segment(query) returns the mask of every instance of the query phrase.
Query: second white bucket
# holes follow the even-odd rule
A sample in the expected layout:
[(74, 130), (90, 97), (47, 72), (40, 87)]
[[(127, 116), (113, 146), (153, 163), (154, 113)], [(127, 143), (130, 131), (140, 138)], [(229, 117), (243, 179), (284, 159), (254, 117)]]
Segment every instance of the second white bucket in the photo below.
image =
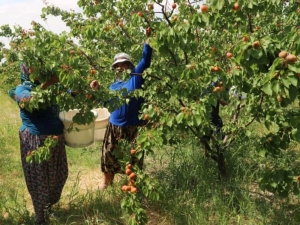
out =
[(97, 112), (98, 116), (95, 122), (95, 126), (94, 139), (95, 142), (100, 142), (104, 140), (104, 137), (107, 125), (109, 120), (110, 114), (107, 108), (99, 108), (95, 109), (92, 109)]
[[(94, 143), (94, 133), (95, 123), (94, 121), (88, 124), (80, 125), (73, 122), (72, 120), (78, 111), (79, 110), (71, 110), (67, 112), (64, 111), (59, 113), (59, 117), (62, 122), (63, 122), (64, 126), (64, 134), (66, 145), (73, 148), (81, 148), (86, 147)], [(91, 111), (94, 115), (95, 120), (97, 118), (98, 114), (95, 110), (91, 110)], [(69, 129), (71, 125), (73, 128), (69, 133), (68, 131), (68, 127)]]

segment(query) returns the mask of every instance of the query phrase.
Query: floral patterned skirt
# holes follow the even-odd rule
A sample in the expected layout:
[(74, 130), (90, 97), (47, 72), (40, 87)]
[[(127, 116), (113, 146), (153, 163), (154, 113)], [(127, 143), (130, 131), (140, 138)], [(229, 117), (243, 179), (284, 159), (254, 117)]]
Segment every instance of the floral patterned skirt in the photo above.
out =
[(59, 201), (64, 186), (68, 176), (68, 168), (66, 152), (65, 147), (65, 141), (63, 135), (58, 135), (58, 142), (55, 148), (51, 148), (51, 154), (50, 159), (39, 164), (33, 161), (30, 163), (26, 161), (26, 157), (28, 152), (37, 149), (42, 146), (45, 140), (49, 135), (33, 135), (26, 129), (19, 133), (20, 140), (21, 160), (27, 188), (31, 196), (36, 216), (36, 220), (38, 223), (44, 221), (45, 217), (45, 210), (47, 209)]
[[(122, 169), (120, 163), (119, 165), (118, 158), (114, 155), (114, 150), (118, 148), (118, 144), (120, 139), (126, 140), (134, 145), (136, 143), (136, 139), (138, 131), (138, 126), (124, 126), (122, 127), (114, 125), (110, 123), (107, 126), (107, 127), (102, 147), (101, 165), (101, 169), (103, 173), (115, 174), (116, 173), (124, 173), (124, 169)], [(133, 164), (137, 163), (136, 164), (140, 167), (138, 168), (142, 169), (144, 158), (144, 152), (143, 155), (140, 159), (135, 158), (137, 157), (132, 157), (131, 162)], [(123, 149), (120, 151), (128, 151), (131, 149)]]

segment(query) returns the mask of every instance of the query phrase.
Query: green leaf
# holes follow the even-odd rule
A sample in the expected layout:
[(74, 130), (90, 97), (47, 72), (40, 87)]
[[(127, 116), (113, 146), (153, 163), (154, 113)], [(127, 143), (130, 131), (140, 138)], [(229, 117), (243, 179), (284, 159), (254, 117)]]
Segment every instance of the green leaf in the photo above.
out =
[(294, 76), (290, 77), (292, 76), (289, 76), (288, 79), (291, 84), (296, 87), (297, 87), (298, 83), (298, 78)]
[(260, 59), (263, 55), (263, 52), (259, 50), (257, 50), (251, 49), (250, 52), (251, 56), (256, 59)]
[(32, 161), (32, 155), (27, 155), (26, 158), (26, 163), (31, 163)]
[(212, 4), (217, 10), (221, 10), (223, 7), (225, 3), (225, 1), (215, 0), (214, 0)]
[(273, 92), (272, 91), (272, 84), (270, 83), (265, 84), (262, 88), (262, 91), (266, 93), (266, 94), (271, 96)]
[(193, 117), (195, 125), (199, 126), (202, 122), (202, 118), (201, 115), (194, 115), (194, 117)]
[(201, 17), (202, 21), (203, 21), (207, 24), (205, 25), (209, 24), (209, 17), (208, 13), (203, 13), (199, 14), (202, 15), (198, 18), (200, 19)]
[(148, 141), (148, 135), (145, 134), (147, 133), (140, 133), (142, 134), (138, 135), (137, 140), (138, 143), (142, 143)]
[(268, 152), (264, 149), (262, 149), (259, 151), (259, 155), (262, 157), (266, 157), (267, 153)]
[(19, 61), (23, 61), (24, 59), (24, 58), (23, 54), (19, 52), (17, 55), (19, 60)]
[(166, 126), (172, 127), (173, 123), (173, 119), (169, 118), (166, 123), (168, 125)]
[(274, 188), (275, 188), (279, 185), (275, 182), (271, 182), (270, 185), (271, 186)]
[(291, 84), (288, 78), (283, 78), (282, 81), (283, 85), (287, 88), (289, 88), (290, 84)]
[(298, 88), (294, 86), (290, 86), (289, 91), (290, 100), (293, 102), (297, 97), (298, 95)]
[(182, 112), (180, 113), (176, 116), (176, 120), (178, 124), (182, 123), (184, 117), (184, 113)]
[(280, 84), (278, 80), (277, 80), (273, 82), (272, 83), (272, 89), (277, 95), (280, 91)]
[(300, 67), (292, 66), (294, 65), (289, 64), (288, 67), (288, 69), (296, 73), (300, 73)]

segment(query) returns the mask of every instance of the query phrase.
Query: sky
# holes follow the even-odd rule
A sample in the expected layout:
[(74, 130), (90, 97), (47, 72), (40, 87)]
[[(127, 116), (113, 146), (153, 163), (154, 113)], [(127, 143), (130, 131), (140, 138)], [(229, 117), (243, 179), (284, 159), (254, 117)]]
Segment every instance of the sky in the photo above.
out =
[[(44, 6), (45, 6), (44, 1), (51, 5), (54, 5), (62, 9), (70, 11), (71, 10), (75, 10), (76, 12), (81, 11), (77, 5), (77, 0), (0, 0), (0, 26), (7, 24), (9, 24), (12, 29), (14, 25), (19, 25), (26, 30), (32, 28), (31, 24), (32, 20), (37, 22), (47, 29), (56, 33), (59, 33), (63, 31), (68, 29), (60, 19), (59, 17), (48, 16), (48, 21), (41, 20), (40, 15)], [(0, 37), (0, 41), (4, 43), (8, 47), (9, 40), (4, 38)], [(170, 4), (174, 2), (173, 0), (167, 0)]]
[[(26, 29), (31, 28), (31, 21), (35, 21), (39, 23), (47, 29), (52, 31), (56, 33), (59, 33), (67, 28), (64, 25), (64, 24), (59, 17), (49, 17), (48, 21), (43, 21), (40, 16), (42, 9), (45, 5), (42, 0), (0, 0), (0, 26), (7, 24), (9, 24), (12, 29), (14, 25), (19, 25)], [(47, 0), (48, 4), (52, 4), (62, 9), (67, 10), (73, 10), (77, 11), (80, 9), (77, 5), (77, 0)], [(8, 40), (0, 37), (0, 41), (4, 42), (8, 47)]]

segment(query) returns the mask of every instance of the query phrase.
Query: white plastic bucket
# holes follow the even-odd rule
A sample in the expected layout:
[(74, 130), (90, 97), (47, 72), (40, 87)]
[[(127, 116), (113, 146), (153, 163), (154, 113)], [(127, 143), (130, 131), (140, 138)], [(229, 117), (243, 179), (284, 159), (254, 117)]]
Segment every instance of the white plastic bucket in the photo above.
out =
[(94, 137), (94, 141), (99, 142), (103, 141), (107, 125), (109, 120), (110, 114), (107, 108), (99, 108), (95, 109), (92, 109), (98, 113), (98, 116), (95, 122), (95, 128)]
[[(73, 122), (72, 119), (78, 111), (78, 110), (74, 109), (76, 110), (69, 110), (68, 112), (64, 111), (60, 112), (59, 115), (60, 120), (63, 122), (64, 126), (64, 135), (65, 141), (67, 146), (74, 148), (81, 148), (86, 147), (94, 143), (94, 135), (95, 121), (94, 121), (88, 124), (80, 125), (76, 123)], [(97, 120), (96, 119), (98, 115), (97, 111), (91, 110), (93, 112), (95, 120)], [(70, 127), (74, 128), (70, 131), (68, 131), (68, 130)]]

